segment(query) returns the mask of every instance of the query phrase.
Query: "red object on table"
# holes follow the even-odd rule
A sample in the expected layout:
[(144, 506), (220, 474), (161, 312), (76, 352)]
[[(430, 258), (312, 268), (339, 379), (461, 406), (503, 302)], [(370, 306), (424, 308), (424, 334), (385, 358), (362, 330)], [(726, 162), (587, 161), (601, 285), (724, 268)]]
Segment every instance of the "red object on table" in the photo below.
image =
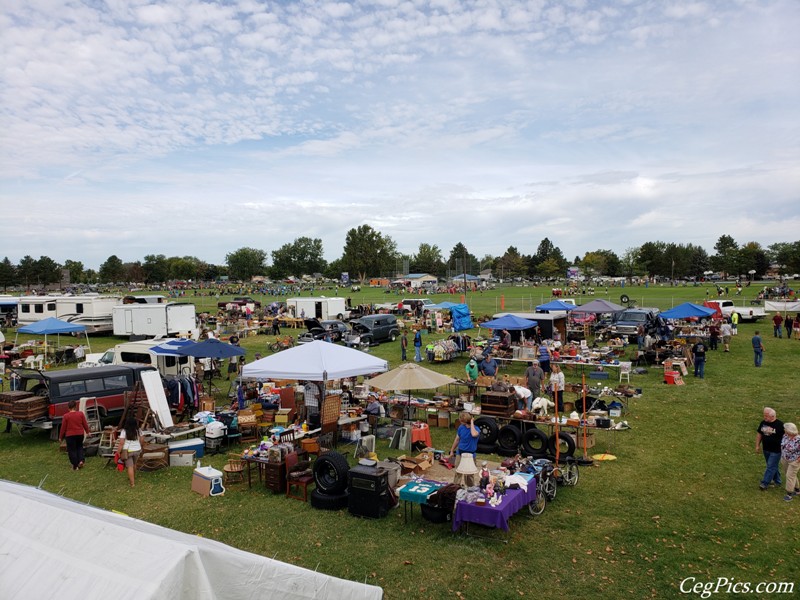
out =
[(415, 424), (412, 428), (412, 434), (411, 438), (412, 444), (421, 441), (425, 443), (427, 447), (433, 447), (432, 441), (429, 428), (427, 424)]

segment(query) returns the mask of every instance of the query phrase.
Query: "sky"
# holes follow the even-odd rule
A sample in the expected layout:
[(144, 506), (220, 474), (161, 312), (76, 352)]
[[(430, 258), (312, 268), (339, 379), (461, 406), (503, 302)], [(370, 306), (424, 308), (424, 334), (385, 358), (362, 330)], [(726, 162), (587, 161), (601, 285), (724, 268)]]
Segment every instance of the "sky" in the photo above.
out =
[(767, 244), (800, 239), (800, 7), (798, 0), (640, 1), (456, 0), (288, 1), (4, 0), (0, 20), (0, 254), (16, 262), (25, 255), (77, 260), (95, 269), (112, 254), (127, 262), (152, 254), (191, 256), (222, 265), (227, 253), (246, 246), (271, 251), (302, 236), (322, 239), (326, 260), (340, 258), (347, 231), (365, 223), (393, 239), (402, 253), (414, 254), (420, 243), (437, 244), (445, 258), (459, 241), (475, 256), (502, 255), (509, 246), (531, 255), (546, 236), (569, 258), (597, 249), (624, 250), (653, 240), (699, 244), (711, 252), (720, 235)]

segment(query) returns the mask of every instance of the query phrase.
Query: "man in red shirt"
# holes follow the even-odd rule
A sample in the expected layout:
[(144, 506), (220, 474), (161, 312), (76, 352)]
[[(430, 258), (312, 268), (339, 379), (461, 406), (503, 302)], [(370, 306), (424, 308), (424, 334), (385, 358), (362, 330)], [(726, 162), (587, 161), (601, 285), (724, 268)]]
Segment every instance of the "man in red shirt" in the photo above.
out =
[(782, 328), (783, 318), (780, 313), (776, 313), (772, 320), (774, 327), (774, 337), (782, 338)]
[(85, 414), (82, 412), (78, 411), (78, 403), (73, 400), (68, 403), (69, 411), (63, 416), (60, 431), (60, 440), (66, 439), (67, 451), (73, 470), (78, 470), (84, 466), (84, 450), (83, 446), (84, 438), (84, 434), (90, 433), (89, 426)]

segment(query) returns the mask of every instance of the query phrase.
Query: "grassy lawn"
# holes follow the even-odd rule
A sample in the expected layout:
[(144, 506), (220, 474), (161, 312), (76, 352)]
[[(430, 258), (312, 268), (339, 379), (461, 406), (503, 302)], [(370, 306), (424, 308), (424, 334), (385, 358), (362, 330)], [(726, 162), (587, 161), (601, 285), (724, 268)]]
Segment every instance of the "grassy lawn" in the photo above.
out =
[[(765, 460), (754, 452), (755, 431), (764, 405), (774, 406), (783, 421), (800, 422), (798, 371), (800, 341), (773, 338), (769, 321), (740, 327), (729, 354), (710, 351), (704, 381), (688, 376), (685, 386), (664, 386), (661, 371), (652, 367), (647, 375), (632, 375), (632, 382), (645, 393), (631, 403), (630, 431), (599, 435), (596, 452), (612, 451), (619, 459), (583, 469), (578, 487), (559, 490), (556, 500), (536, 519), (520, 513), (513, 518), (510, 544), (452, 534), (448, 525), (430, 524), (416, 513), (412, 523), (404, 524), (401, 509), (380, 520), (355, 519), (345, 511), (329, 513), (246, 484), (230, 485), (224, 497), (204, 499), (190, 492), (191, 469), (179, 467), (138, 475), (136, 488), (129, 489), (124, 475), (103, 467), (104, 459), (89, 459), (83, 472), (70, 471), (67, 459), (45, 433), (0, 435), (0, 478), (36, 485), (78, 500), (183, 531), (216, 539), (236, 547), (337, 576), (383, 586), (387, 598), (564, 598), (677, 597), (681, 580), (693, 576), (699, 583), (724, 578), (750, 583), (784, 581), (800, 585), (800, 498), (785, 504), (782, 489), (757, 490)], [(527, 310), (550, 298), (549, 288), (506, 288), (467, 295), (474, 314), (492, 314), (504, 303), (507, 310)], [(617, 301), (623, 292), (643, 305), (667, 308), (685, 301), (703, 301), (706, 288), (635, 287), (599, 289), (597, 296)], [(753, 368), (749, 337), (759, 327), (767, 346), (763, 368)], [(241, 340), (250, 361), (255, 352), (265, 353), (272, 336), (254, 336)], [(399, 364), (400, 350), (397, 342), (371, 349), (394, 367)], [(395, 299), (371, 289), (351, 295), (355, 303)], [(461, 359), (432, 368), (461, 377), (466, 359)], [(452, 431), (433, 429), (435, 446), (445, 449), (452, 441)], [(187, 298), (201, 309), (216, 307), (216, 297)], [(92, 339), (94, 352), (119, 342), (112, 338)], [(203, 462), (221, 468), (226, 458), (222, 455)], [(379, 456), (398, 455), (379, 441)], [(567, 382), (578, 382), (580, 376), (567, 372)], [(522, 366), (514, 366), (509, 373), (522, 374)]]

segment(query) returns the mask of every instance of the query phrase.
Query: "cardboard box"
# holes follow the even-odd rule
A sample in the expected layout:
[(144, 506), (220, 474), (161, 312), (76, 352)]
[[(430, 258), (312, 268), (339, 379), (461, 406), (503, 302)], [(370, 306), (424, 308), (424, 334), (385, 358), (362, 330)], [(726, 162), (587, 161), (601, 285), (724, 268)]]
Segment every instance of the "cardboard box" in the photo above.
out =
[[(594, 447), (596, 443), (596, 437), (594, 432), (589, 432), (586, 436), (586, 449)], [(584, 443), (583, 434), (581, 431), (580, 435), (571, 434), (576, 443), (576, 447), (582, 450), (584, 447)]]
[(430, 414), (430, 412), (427, 416), (427, 423), (430, 428), (437, 427), (438, 425), (438, 419), (436, 414), (434, 413)]
[(202, 397), (200, 400), (200, 411), (204, 411), (213, 412), (215, 411), (215, 402), (213, 398), (207, 397)]
[(443, 428), (449, 428), (450, 426), (450, 420), (449, 416), (445, 417), (439, 416), (437, 420), (438, 427)]
[(404, 455), (399, 457), (398, 460), (400, 463), (402, 475), (411, 473), (419, 475), (430, 469), (433, 463), (433, 456), (429, 453), (423, 453), (415, 457), (408, 457)]
[(194, 466), (196, 459), (196, 453), (192, 450), (178, 450), (170, 453), (169, 457), (170, 463), (170, 467), (189, 467)]
[(283, 408), (278, 410), (277, 414), (275, 416), (275, 423), (278, 424), (284, 424), (282, 425), (288, 424), (289, 420), (289, 414), (292, 409), (288, 408)]

